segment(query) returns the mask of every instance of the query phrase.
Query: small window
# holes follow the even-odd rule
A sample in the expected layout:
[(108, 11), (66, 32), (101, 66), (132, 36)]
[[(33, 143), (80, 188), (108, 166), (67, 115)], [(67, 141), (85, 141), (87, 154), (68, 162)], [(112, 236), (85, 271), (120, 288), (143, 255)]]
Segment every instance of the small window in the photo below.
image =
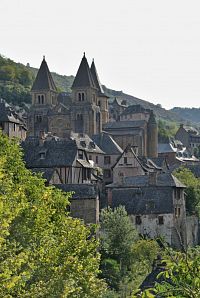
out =
[(13, 130), (16, 131), (16, 124), (14, 122), (13, 126)]
[(141, 225), (142, 221), (141, 216), (137, 215), (135, 218), (135, 224), (137, 225)]
[(80, 150), (78, 152), (78, 157), (79, 159), (83, 159), (83, 152), (84, 151)]
[(46, 156), (45, 152), (41, 152), (39, 153), (40, 159), (45, 159), (45, 154)]
[(104, 164), (110, 164), (111, 163), (111, 159), (110, 156), (104, 156)]
[(159, 225), (163, 225), (164, 223), (164, 217), (162, 216), (158, 216), (158, 223)]
[(111, 170), (109, 169), (104, 169), (104, 173), (103, 171), (104, 178), (110, 178), (111, 176)]
[(96, 148), (94, 147), (96, 147), (94, 142), (90, 142), (90, 147), (94, 149)]
[(39, 94), (38, 96), (38, 104), (42, 103), (41, 102), (41, 98)]
[(81, 101), (81, 93), (78, 93), (78, 100)]
[(82, 92), (82, 101), (86, 100), (85, 99), (85, 93)]
[(41, 104), (44, 104), (44, 95), (41, 95)]
[(86, 147), (86, 142), (84, 141), (80, 141), (80, 145), (84, 148)]
[(124, 157), (124, 164), (127, 164), (127, 157)]
[(36, 122), (37, 122), (41, 123), (42, 121), (42, 116), (41, 115), (37, 115), (36, 118)]
[(92, 160), (92, 156), (90, 154), (89, 156), (89, 160)]

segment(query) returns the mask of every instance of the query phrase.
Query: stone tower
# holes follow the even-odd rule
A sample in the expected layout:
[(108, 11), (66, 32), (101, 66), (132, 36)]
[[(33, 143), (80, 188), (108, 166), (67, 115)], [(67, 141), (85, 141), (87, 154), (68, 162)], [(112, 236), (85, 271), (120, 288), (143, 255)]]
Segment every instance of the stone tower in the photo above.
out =
[(56, 87), (49, 69), (44, 57), (31, 90), (32, 100), (32, 107), (31, 107), (28, 119), (28, 136), (39, 136), (40, 132), (48, 132), (49, 128), (48, 121), (48, 113), (50, 109), (54, 107), (57, 103), (57, 91)]
[(72, 131), (80, 133), (85, 133), (91, 136), (94, 134), (100, 133), (102, 130), (102, 117), (100, 108), (98, 104), (98, 89), (96, 85), (86, 58), (85, 53), (82, 59), (78, 70), (76, 76), (72, 85), (72, 94), (71, 117), (71, 121)]
[(158, 157), (158, 153), (157, 149), (158, 145), (158, 128), (154, 113), (151, 111), (149, 119), (147, 125), (147, 156), (150, 158)]
[(95, 85), (98, 91), (98, 105), (99, 105), (102, 116), (102, 125), (103, 125), (109, 121), (108, 103), (108, 98), (105, 94), (103, 90), (102, 86), (99, 79), (95, 64), (93, 58), (93, 61), (90, 68)]

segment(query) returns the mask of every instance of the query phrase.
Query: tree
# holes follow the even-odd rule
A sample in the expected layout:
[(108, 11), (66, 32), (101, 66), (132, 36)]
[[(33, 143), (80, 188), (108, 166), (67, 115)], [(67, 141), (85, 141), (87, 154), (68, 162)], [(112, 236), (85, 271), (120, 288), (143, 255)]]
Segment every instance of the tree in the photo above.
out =
[(13, 140), (9, 140), (6, 136), (0, 135), (0, 297), (18, 297), (22, 298), (29, 297), (53, 297), (101, 297), (105, 287), (104, 282), (97, 277), (99, 270), (99, 262), (100, 256), (97, 250), (98, 243), (91, 234), (90, 229), (85, 226), (80, 220), (71, 218), (67, 212), (69, 194), (64, 194), (59, 190), (52, 187), (45, 187), (45, 180), (26, 169), (22, 160), (22, 154), (17, 143)]
[(102, 210), (101, 215), (101, 251), (104, 256), (112, 258), (118, 261), (122, 269), (128, 266), (130, 261), (130, 257), (132, 252), (132, 247), (133, 243), (138, 237), (137, 233), (124, 207), (120, 206), (113, 210), (109, 207)]
[(188, 168), (184, 167), (179, 167), (181, 168), (176, 169), (173, 173), (182, 183), (186, 185), (186, 210), (187, 210), (189, 214), (193, 214), (194, 212), (200, 214), (200, 180), (194, 176), (194, 175)]
[(166, 297), (189, 298), (199, 298), (200, 290), (200, 247), (199, 247), (189, 249), (186, 253), (176, 252), (171, 251), (167, 255), (164, 261), (166, 270), (160, 273), (158, 277), (162, 277), (162, 281), (156, 284), (153, 289), (149, 289), (145, 291), (139, 295), (132, 297), (139, 297), (143, 298), (152, 297), (158, 297), (162, 298)]

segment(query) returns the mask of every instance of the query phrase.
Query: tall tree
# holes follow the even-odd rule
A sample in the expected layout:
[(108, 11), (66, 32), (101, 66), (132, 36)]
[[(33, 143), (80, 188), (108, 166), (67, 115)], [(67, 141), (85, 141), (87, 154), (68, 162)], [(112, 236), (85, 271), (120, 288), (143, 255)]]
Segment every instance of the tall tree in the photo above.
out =
[(52, 187), (45, 187), (44, 180), (37, 175), (33, 175), (30, 171), (26, 169), (22, 160), (22, 155), (16, 142), (0, 134), (0, 297), (18, 297), (22, 298), (27, 297), (77, 297), (100, 297), (105, 287), (104, 283), (97, 276), (99, 272), (99, 255), (97, 251), (97, 242), (91, 235), (90, 230), (77, 219), (73, 219), (67, 214), (67, 210), (69, 194), (64, 194), (60, 191)]

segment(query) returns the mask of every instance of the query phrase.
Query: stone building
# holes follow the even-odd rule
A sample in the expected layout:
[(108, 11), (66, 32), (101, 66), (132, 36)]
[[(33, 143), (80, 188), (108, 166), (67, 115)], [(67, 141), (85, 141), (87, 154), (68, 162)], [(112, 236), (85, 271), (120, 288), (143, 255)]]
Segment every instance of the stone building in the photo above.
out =
[[(99, 197), (97, 184), (98, 180), (98, 171), (89, 160), (87, 151), (85, 147), (77, 144), (76, 140), (72, 139), (61, 139), (49, 134), (45, 136), (44, 134), (39, 137), (30, 137), (25, 140), (27, 141), (22, 142), (22, 146), (24, 153), (24, 158), (27, 168), (31, 169), (34, 172), (40, 172), (47, 181), (47, 184), (52, 184), (61, 189), (71, 191), (76, 190), (76, 191), (71, 200), (71, 216), (82, 218), (87, 223), (97, 223), (99, 219)], [(101, 155), (102, 152), (96, 145), (95, 150), (95, 155), (98, 150)]]
[(123, 151), (120, 147), (108, 133), (104, 132), (102, 132), (102, 133), (94, 135), (92, 138), (95, 143), (99, 146), (104, 153), (104, 155), (100, 156), (98, 163), (99, 167), (103, 170), (103, 180), (105, 184), (112, 183), (113, 181), (113, 173), (112, 168), (113, 166), (116, 162), (123, 152)]
[(200, 135), (198, 131), (198, 130), (193, 127), (188, 126), (181, 124), (177, 132), (176, 133), (175, 138), (180, 141), (181, 141), (184, 146), (193, 154), (195, 151), (195, 149), (198, 149), (199, 151), (200, 145)]
[[(147, 156), (151, 158), (157, 157), (158, 131), (157, 124), (152, 110), (147, 117), (142, 117), (145, 119), (135, 120), (125, 120), (113, 122), (110, 122), (104, 125), (104, 130), (110, 134), (122, 149), (126, 149), (127, 145), (138, 146), (138, 152), (139, 156)], [(136, 119), (138, 116), (136, 113)]]
[(4, 134), (8, 135), (9, 138), (15, 137), (21, 140), (25, 140), (27, 130), (25, 120), (15, 109), (4, 100), (2, 99), (0, 99), (0, 128)]
[(109, 120), (110, 122), (114, 121), (118, 121), (120, 120), (120, 116), (127, 107), (127, 104), (125, 100), (120, 100), (120, 99), (116, 97), (113, 102), (109, 104)]
[(68, 137), (72, 131), (76, 133), (84, 133), (90, 136), (102, 132), (102, 125), (108, 121), (108, 98), (104, 93), (96, 69), (94, 60), (90, 68), (84, 53), (75, 78), (71, 88), (72, 92), (68, 99), (68, 102), (64, 103), (59, 101), (58, 92), (44, 57), (41, 65), (31, 90), (32, 98), (32, 104), (29, 115), (28, 127), (29, 129), (29, 136), (38, 136), (42, 130), (46, 133), (50, 132), (60, 137)]
[(179, 181), (172, 174), (168, 173), (151, 172), (147, 175), (143, 175), (131, 177), (124, 177), (123, 183), (113, 184), (107, 186), (109, 195), (109, 205), (114, 208), (120, 205), (124, 205), (133, 223), (140, 234), (152, 238), (164, 237), (165, 241), (174, 247), (181, 249), (192, 239), (187, 238), (187, 227), (184, 192), (185, 186)]

